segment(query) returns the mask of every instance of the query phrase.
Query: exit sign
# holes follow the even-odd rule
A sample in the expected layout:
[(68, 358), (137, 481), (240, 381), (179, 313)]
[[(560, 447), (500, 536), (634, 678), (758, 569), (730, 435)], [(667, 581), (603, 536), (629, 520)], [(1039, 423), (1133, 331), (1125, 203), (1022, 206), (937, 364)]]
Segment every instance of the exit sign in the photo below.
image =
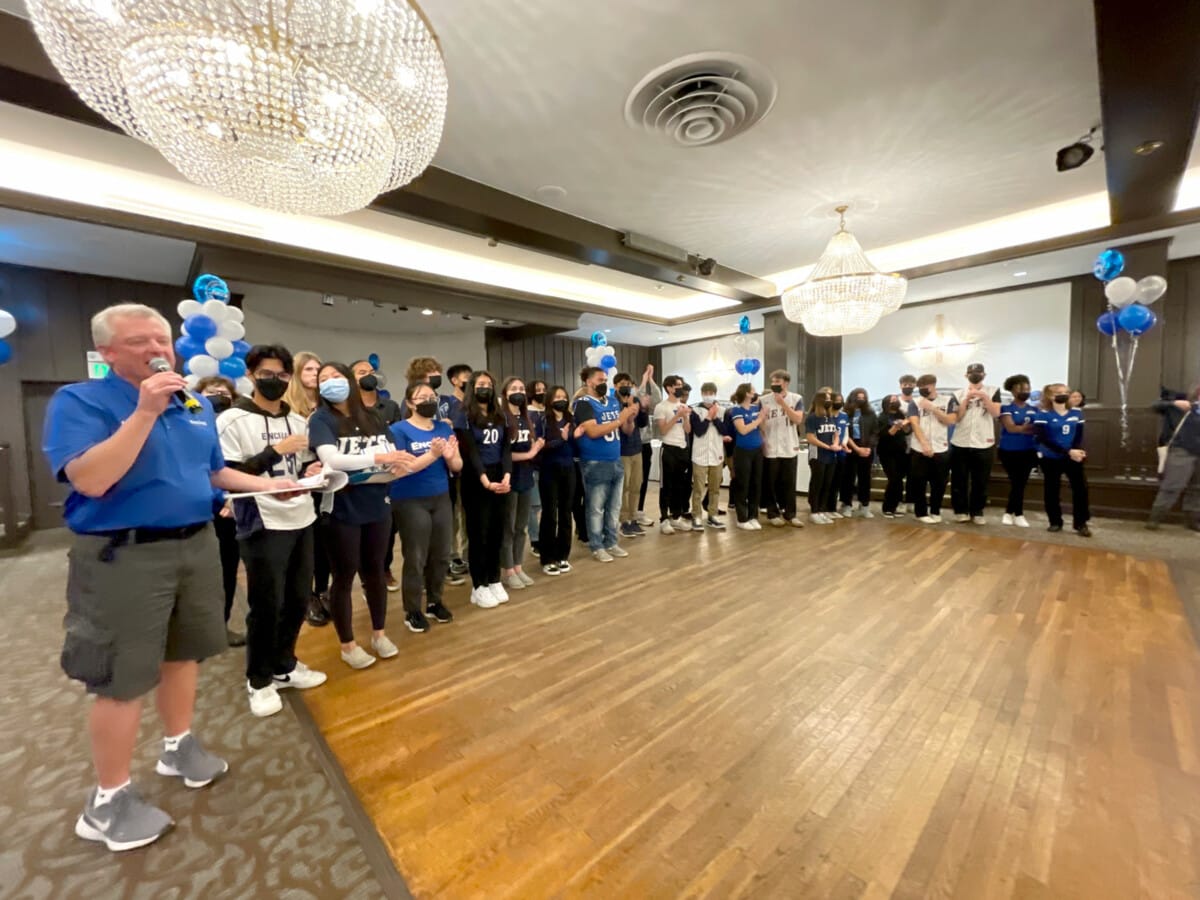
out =
[(89, 351), (86, 358), (89, 379), (102, 379), (106, 377), (110, 369), (109, 365), (104, 362), (100, 353), (95, 351)]

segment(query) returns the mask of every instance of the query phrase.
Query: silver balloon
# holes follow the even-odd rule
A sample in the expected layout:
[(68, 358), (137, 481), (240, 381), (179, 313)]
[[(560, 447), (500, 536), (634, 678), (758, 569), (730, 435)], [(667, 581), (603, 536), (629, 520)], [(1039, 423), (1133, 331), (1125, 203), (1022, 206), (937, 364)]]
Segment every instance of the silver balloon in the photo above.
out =
[(383, 389), (387, 387), (388, 381), (387, 377), (382, 371), (375, 371), (374, 374), (377, 381), (377, 389)]
[(1165, 294), (1168, 284), (1166, 279), (1158, 275), (1151, 275), (1140, 279), (1137, 283), (1136, 302), (1146, 305), (1153, 304)]

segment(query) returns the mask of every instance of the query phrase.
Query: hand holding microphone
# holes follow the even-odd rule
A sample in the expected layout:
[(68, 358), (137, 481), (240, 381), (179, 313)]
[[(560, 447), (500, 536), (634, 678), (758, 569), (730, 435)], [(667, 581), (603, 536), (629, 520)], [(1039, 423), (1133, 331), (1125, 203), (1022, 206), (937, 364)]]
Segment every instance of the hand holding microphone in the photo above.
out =
[(143, 401), (153, 398), (146, 408), (157, 416), (161, 414), (169, 404), (169, 399), (172, 395), (179, 399), (188, 411), (194, 415), (202, 409), (200, 401), (186, 391), (186, 380), (174, 371), (171, 365), (163, 357), (154, 357), (149, 362), (149, 366), (156, 374), (143, 381), (140, 390), (139, 406), (143, 406)]

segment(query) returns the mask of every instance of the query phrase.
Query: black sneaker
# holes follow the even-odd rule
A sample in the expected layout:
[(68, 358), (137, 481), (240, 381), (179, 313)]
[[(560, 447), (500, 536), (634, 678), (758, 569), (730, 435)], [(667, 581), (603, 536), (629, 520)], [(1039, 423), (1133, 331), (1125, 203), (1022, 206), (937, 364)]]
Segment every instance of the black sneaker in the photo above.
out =
[(448, 623), (453, 621), (453, 614), (441, 603), (437, 603), (427, 607), (426, 613), (440, 623)]
[(1086, 524), (1078, 528), (1074, 529), (1077, 534), (1082, 537), (1087, 538), (1091, 537), (1092, 533), (1089, 527)]
[(532, 555), (540, 559), (541, 555), (539, 545), (535, 542), (531, 542), (529, 548)]
[(309, 605), (306, 614), (306, 622), (315, 627), (322, 627), (328, 625), (331, 620), (329, 609), (329, 598), (327, 593), (313, 593), (310, 597)]
[(632, 530), (632, 536), (642, 537), (646, 535), (645, 531), (639, 523), (635, 520), (630, 523)]
[(451, 586), (459, 586), (464, 584), (466, 579), (464, 575), (460, 574), (456, 574), (449, 570), (444, 581)]
[(627, 537), (637, 537), (639, 533), (636, 529), (636, 526), (632, 523), (625, 523), (620, 526), (620, 535)]
[(706, 520), (707, 527), (719, 530), (724, 530), (726, 526), (725, 523), (713, 517), (708, 517)]
[(409, 612), (405, 618), (405, 623), (408, 629), (415, 633), (421, 633), (426, 632), (429, 628), (429, 622), (421, 612)]
[(450, 573), (456, 576), (466, 575), (470, 569), (467, 564), (463, 559), (456, 557), (451, 560), (450, 567)]
[(1064, 527), (1060, 524), (1056, 525), (1051, 524), (1048, 528), (1047, 531), (1051, 533), (1058, 533), (1062, 531)]

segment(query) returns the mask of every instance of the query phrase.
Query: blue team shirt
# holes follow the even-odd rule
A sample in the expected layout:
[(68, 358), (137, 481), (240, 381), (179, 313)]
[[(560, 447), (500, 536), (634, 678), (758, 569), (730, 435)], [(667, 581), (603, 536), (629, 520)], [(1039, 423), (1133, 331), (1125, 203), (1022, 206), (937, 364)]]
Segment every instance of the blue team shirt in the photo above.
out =
[[(565, 422), (559, 422), (549, 410), (544, 416), (540, 417), (537, 423), (537, 436), (546, 442), (546, 446), (538, 458), (539, 466), (543, 469), (554, 467), (569, 467), (574, 465), (574, 442), (571, 434), (574, 426)], [(562, 434), (565, 427), (566, 435)]]
[(837, 430), (840, 437), (843, 449), (839, 450), (836, 455), (839, 457), (843, 457), (847, 455), (848, 451), (845, 447), (848, 437), (850, 418), (848, 414), (843, 410), (837, 412), (836, 418)]
[[(805, 420), (805, 430), (807, 434), (813, 434), (822, 442), (826, 444), (833, 444), (840, 433), (838, 418), (833, 416), (820, 416), (809, 414)], [(822, 447), (816, 449), (818, 462), (826, 464), (834, 464), (839, 455), (834, 451)]]
[[(74, 533), (93, 533), (135, 528), (179, 528), (209, 521), (213, 516), (214, 496), (210, 475), (224, 467), (212, 406), (201, 396), (202, 409), (194, 414), (187, 411), (178, 399), (173, 398), (165, 411), (159, 416), (132, 466), (102, 498), (90, 498), (72, 490), (66, 501), (64, 514), (67, 525)], [(43, 438), (43, 450), (58, 481), (66, 482), (65, 466), (114, 434), (137, 408), (139, 389), (111, 371), (104, 379), (65, 386), (55, 394), (47, 410)]]
[(463, 405), (456, 395), (443, 395), (439, 397), (438, 417), (453, 423), (457, 421)]
[(1077, 447), (1082, 437), (1081, 432), (1085, 423), (1082, 410), (1078, 409), (1070, 409), (1061, 414), (1052, 409), (1038, 411), (1034, 419), (1039, 438), (1038, 449), (1041, 456), (1053, 459), (1065, 459), (1068, 455), (1068, 451)]
[[(393, 500), (426, 498), (448, 493), (448, 470), (444, 458), (439, 458), (421, 471), (397, 479), (389, 484), (389, 495)], [(450, 439), (454, 432), (446, 422), (434, 421), (432, 430), (423, 430), (412, 424), (411, 418), (392, 425), (390, 429), (393, 442), (398, 449), (419, 457), (429, 452), (432, 441), (436, 438)]]
[[(1020, 434), (1010, 433), (1002, 425), (1000, 434), (999, 449), (1007, 451), (1027, 451), (1036, 449), (1036, 442), (1034, 434)], [(1026, 402), (1023, 406), (1012, 403), (1004, 404), (1001, 408), (1001, 417), (1010, 416), (1014, 425), (1019, 426), (1035, 420), (1038, 411), (1037, 407)]]
[[(529, 411), (528, 415), (532, 429), (526, 426), (525, 418), (506, 416), (511, 431), (516, 432), (510, 448), (513, 453), (526, 453), (531, 449), (533, 441), (537, 436), (540, 414), (536, 411)], [(512, 475), (510, 483), (513, 491), (523, 493), (534, 487), (534, 472), (537, 462), (536, 458), (521, 462), (515, 460), (512, 464)]]
[[(388, 496), (389, 483), (362, 483), (372, 473), (367, 470), (345, 473), (352, 479), (350, 484), (334, 494), (332, 517), (349, 525), (362, 525), (376, 522), (390, 515)], [(315, 453), (320, 446), (333, 445), (338, 453), (350, 455), (384, 451), (391, 450), (391, 431), (367, 434), (359, 433), (341, 435), (342, 420), (340, 415), (323, 405), (313, 413), (308, 422), (309, 445)], [(360, 479), (360, 483), (353, 483), (356, 478)]]
[(626, 434), (623, 430), (618, 429), (621, 457), (641, 455), (643, 442), (641, 433), (641, 429), (646, 427), (649, 423), (649, 412), (641, 407), (640, 401), (635, 398), (632, 402), (638, 403), (639, 411), (635, 417), (633, 432)]
[[(733, 436), (735, 441), (735, 445), (738, 449), (753, 450), (761, 449), (763, 443), (762, 432), (757, 428), (745, 434), (740, 433), (734, 424)], [(748, 425), (757, 417), (761, 408), (755, 405), (747, 409), (736, 405), (730, 411), (730, 419), (732, 424), (739, 420)]]
[[(620, 400), (610, 391), (603, 401), (593, 395), (581, 397), (576, 404), (576, 422), (594, 420), (601, 425), (618, 419), (621, 412)], [(576, 440), (580, 461), (620, 461), (620, 441), (616, 429), (600, 438), (591, 438), (585, 433)]]

